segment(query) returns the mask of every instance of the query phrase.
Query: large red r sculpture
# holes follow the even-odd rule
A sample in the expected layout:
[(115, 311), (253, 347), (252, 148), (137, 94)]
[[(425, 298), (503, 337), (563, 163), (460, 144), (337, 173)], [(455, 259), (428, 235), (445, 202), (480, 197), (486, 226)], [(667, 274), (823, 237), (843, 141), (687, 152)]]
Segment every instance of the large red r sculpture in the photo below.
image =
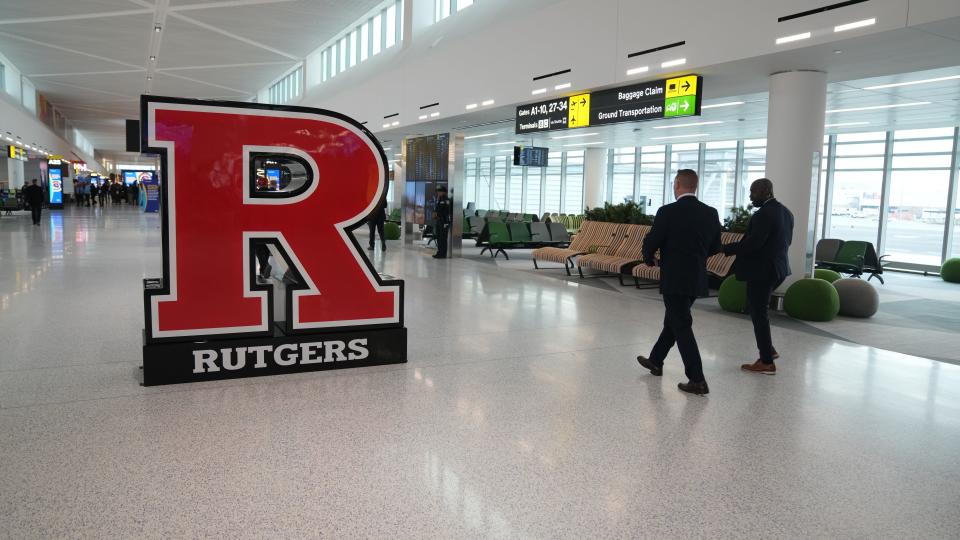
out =
[[(271, 309), (267, 291), (252, 287), (251, 240), (266, 239), (280, 246), (303, 278), (307, 288), (293, 291), (290, 328), (295, 331), (372, 326), (400, 326), (402, 317), (400, 285), (380, 281), (358, 246), (348, 237), (348, 228), (364, 220), (386, 191), (384, 156), (371, 135), (353, 122), (334, 113), (170, 100), (148, 100), (144, 102), (146, 116), (145, 135), (148, 148), (166, 151), (166, 215), (165, 276), (168, 293), (149, 296), (148, 337), (189, 339), (222, 335), (268, 335)], [(304, 192), (286, 198), (260, 199), (250, 194), (250, 153), (289, 155), (307, 165), (312, 178)]]

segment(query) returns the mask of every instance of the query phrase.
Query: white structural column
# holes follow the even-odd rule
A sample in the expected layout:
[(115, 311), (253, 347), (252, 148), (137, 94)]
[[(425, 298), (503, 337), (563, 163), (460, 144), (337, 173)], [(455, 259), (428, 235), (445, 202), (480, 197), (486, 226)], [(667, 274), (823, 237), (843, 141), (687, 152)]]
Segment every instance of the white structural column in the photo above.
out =
[(585, 151), (584, 160), (584, 205), (588, 208), (602, 207), (604, 205), (606, 180), (608, 160), (608, 150), (601, 148), (589, 148)]
[(826, 107), (826, 74), (818, 71), (789, 71), (771, 75), (769, 83), (769, 106), (767, 136), (766, 175), (773, 183), (776, 198), (792, 211), (795, 219), (793, 241), (789, 251), (789, 258), (792, 275), (781, 288), (812, 273), (814, 248), (816, 240), (817, 199), (819, 192), (819, 157), (822, 150)]

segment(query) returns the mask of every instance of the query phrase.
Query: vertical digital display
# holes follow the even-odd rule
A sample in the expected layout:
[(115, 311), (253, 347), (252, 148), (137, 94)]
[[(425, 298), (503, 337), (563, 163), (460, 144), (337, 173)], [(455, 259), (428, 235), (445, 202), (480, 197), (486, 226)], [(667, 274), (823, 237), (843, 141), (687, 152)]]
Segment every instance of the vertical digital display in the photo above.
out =
[(48, 184), (49, 196), (48, 201), (50, 205), (61, 205), (63, 202), (63, 190), (61, 169), (57, 167), (58, 168), (50, 168), (48, 174), (49, 180)]
[(268, 189), (273, 190), (280, 190), (281, 170), (277, 168), (269, 168), (264, 171), (266, 176), (268, 185)]

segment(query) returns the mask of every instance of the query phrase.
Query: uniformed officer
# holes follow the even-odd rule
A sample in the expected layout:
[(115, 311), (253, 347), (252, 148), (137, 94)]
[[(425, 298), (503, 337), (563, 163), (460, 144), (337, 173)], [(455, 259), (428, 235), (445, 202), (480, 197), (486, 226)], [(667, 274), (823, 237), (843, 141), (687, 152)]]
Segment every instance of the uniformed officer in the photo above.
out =
[(437, 253), (432, 257), (439, 258), (447, 258), (447, 251), (450, 225), (452, 218), (452, 205), (450, 200), (447, 196), (447, 187), (444, 185), (439, 185), (436, 189), (437, 197), (433, 215), (434, 217), (434, 232), (437, 244)]

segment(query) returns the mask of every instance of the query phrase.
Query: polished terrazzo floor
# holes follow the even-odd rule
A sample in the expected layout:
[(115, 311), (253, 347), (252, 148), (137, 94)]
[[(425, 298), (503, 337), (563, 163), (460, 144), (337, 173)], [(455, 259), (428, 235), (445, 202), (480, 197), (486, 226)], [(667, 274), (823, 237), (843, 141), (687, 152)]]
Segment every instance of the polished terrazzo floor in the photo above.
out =
[(154, 388), (139, 387), (139, 348), (142, 323), (141, 278), (159, 275), (159, 220), (124, 207), (45, 213), (42, 227), (31, 227), (28, 215), (0, 217), (0, 538), (195, 538), (360, 538), (956, 538), (960, 520), (960, 367), (777, 326), (773, 335), (782, 356), (777, 377), (742, 375), (737, 366), (754, 358), (751, 327), (743, 318), (700, 310), (694, 322), (712, 392), (702, 399), (677, 392), (683, 369), (673, 352), (662, 380), (637, 368), (633, 356), (649, 350), (663, 316), (658, 301), (467, 260), (434, 261), (426, 251), (393, 243), (374, 259), (382, 271), (406, 279), (410, 362), (405, 365)]

